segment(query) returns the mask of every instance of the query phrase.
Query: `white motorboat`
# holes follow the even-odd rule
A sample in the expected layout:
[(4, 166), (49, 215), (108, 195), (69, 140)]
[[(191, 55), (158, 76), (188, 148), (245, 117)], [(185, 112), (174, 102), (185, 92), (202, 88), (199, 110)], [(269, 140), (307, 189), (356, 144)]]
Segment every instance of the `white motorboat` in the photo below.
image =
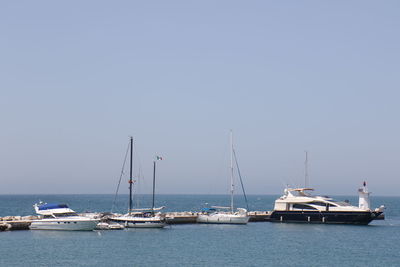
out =
[(384, 210), (384, 206), (382, 206), (373, 210), (370, 208), (369, 193), (365, 181), (363, 187), (359, 189), (359, 206), (354, 206), (347, 202), (338, 201), (326, 196), (315, 196), (310, 193), (313, 189), (309, 188), (286, 188), (283, 196), (282, 196), (275, 201), (274, 209), (270, 217), (270, 222), (294, 222), (317, 223), (353, 224), (369, 224), (373, 219), (378, 219)]
[(76, 212), (71, 209), (65, 204), (54, 204), (40, 203), (34, 205), (36, 213), (40, 215), (41, 219), (31, 221), (30, 230), (62, 230), (85, 231), (90, 231), (94, 230), (99, 222), (99, 220), (78, 215)]
[(234, 191), (233, 163), (234, 150), (233, 147), (233, 135), (231, 130), (230, 136), (231, 146), (231, 162), (230, 166), (231, 176), (231, 191), (230, 189), (231, 197), (231, 207), (225, 207), (213, 206), (212, 212), (207, 212), (204, 214), (199, 214), (197, 218), (197, 223), (201, 223), (224, 224), (247, 224), (249, 220), (249, 216), (247, 214), (247, 210), (243, 208), (238, 208), (237, 211), (234, 211), (234, 205), (233, 201)]

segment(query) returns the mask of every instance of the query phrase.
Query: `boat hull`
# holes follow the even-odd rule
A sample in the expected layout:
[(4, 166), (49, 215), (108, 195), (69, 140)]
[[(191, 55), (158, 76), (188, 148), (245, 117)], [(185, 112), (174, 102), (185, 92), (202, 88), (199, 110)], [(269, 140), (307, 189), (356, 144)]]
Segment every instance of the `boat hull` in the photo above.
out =
[(137, 218), (113, 218), (112, 221), (123, 225), (127, 228), (162, 228), (166, 226), (166, 222), (164, 220), (147, 218), (149, 219)]
[(306, 223), (317, 223), (340, 224), (354, 224), (367, 225), (373, 220), (377, 218), (382, 212), (373, 212), (363, 211), (357, 212), (353, 211), (345, 212), (336, 212), (302, 211), (273, 211), (270, 217), (270, 222), (283, 222)]
[(127, 222), (123, 225), (128, 228), (164, 228), (166, 225), (166, 223), (162, 222)]
[(73, 231), (93, 231), (96, 227), (99, 221), (97, 220), (48, 220), (45, 219), (41, 220), (36, 220), (31, 222), (30, 229), (33, 230), (52, 230)]
[(104, 222), (100, 223), (98, 223), (96, 227), (96, 230), (123, 230), (124, 228), (125, 227), (121, 224), (115, 223), (111, 224)]
[(205, 215), (199, 215), (197, 218), (197, 223), (201, 223), (218, 224), (247, 224), (249, 220), (249, 217), (245, 216), (239, 216), (235, 215), (229, 216), (225, 216)]

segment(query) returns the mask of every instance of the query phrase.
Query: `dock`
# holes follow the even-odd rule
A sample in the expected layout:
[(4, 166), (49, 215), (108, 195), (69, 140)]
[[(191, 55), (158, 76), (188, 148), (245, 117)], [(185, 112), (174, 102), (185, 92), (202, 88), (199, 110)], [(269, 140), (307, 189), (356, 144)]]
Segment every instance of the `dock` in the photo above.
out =
[(164, 213), (166, 220), (168, 224), (189, 224), (196, 223), (197, 219), (197, 218), (200, 213), (196, 212), (191, 212), (185, 211), (187, 212), (168, 212)]
[[(204, 213), (198, 212), (167, 212), (165, 213), (164, 213), (168, 224), (192, 224), (197, 222), (197, 216)], [(271, 213), (273, 212), (270, 211), (251, 211), (247, 213), (249, 217), (250, 217), (249, 222), (265, 222), (269, 221)]]
[(31, 221), (40, 218), (37, 216), (8, 216), (4, 217), (0, 217), (0, 231), (17, 230), (29, 230), (29, 227), (31, 223)]
[[(39, 219), (39, 216), (8, 216), (4, 217), (0, 217), (0, 231), (23, 230), (28, 230), (32, 220)], [(163, 214), (168, 224), (193, 224), (197, 223), (197, 216), (204, 213), (198, 212), (185, 211), (183, 212), (167, 212)], [(250, 216), (249, 222), (268, 222), (271, 212), (269, 211), (252, 211), (248, 212), (249, 218)], [(91, 216), (98, 215), (97, 217), (101, 219), (101, 221), (106, 221), (111, 214), (107, 213), (96, 213)]]
[(249, 217), (250, 217), (249, 222), (266, 222), (270, 220), (270, 217), (272, 212), (270, 211), (251, 211), (247, 213)]

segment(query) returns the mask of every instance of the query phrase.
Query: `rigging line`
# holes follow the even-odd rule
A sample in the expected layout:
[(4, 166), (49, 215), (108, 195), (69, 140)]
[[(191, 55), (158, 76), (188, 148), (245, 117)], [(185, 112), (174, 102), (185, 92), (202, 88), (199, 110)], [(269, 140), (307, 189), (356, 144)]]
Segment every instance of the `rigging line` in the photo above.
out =
[(143, 183), (142, 174), (142, 169), (140, 153), (139, 149), (136, 149), (135, 151), (136, 165), (138, 165), (138, 167), (134, 169), (137, 170), (138, 170), (137, 176), (136, 189), (136, 194), (134, 194), (134, 199), (136, 203), (136, 207), (139, 208), (141, 199), (140, 201), (141, 188), (142, 188), (141, 183)]
[(124, 176), (124, 171), (128, 154), (130, 146), (130, 143), (128, 143), (128, 144), (124, 160), (121, 171), (118, 184), (117, 186), (115, 195), (113, 203), (111, 210), (111, 212), (113, 212), (117, 198), (118, 193), (120, 185), (122, 178), (123, 174)]
[(233, 153), (235, 161), (237, 168), (238, 174), (239, 176), (242, 189), (246, 204), (247, 211), (249, 211), (248, 201), (247, 199), (247, 195), (246, 195), (242, 179), (241, 174), (239, 167), (237, 158), (235, 149), (233, 149)]

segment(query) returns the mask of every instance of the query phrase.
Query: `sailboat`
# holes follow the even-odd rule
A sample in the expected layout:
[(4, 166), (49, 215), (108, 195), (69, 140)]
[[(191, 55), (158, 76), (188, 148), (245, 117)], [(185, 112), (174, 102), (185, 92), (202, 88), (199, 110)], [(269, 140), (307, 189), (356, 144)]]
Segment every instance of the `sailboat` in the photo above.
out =
[(129, 206), (128, 213), (121, 216), (113, 217), (111, 219), (112, 221), (117, 222), (123, 225), (128, 228), (163, 228), (166, 224), (166, 219), (160, 215), (159, 211), (165, 207), (155, 208), (155, 182), (156, 160), (160, 160), (163, 158), (157, 156), (157, 158), (153, 162), (153, 183), (152, 204), (152, 208), (148, 209), (132, 209), (132, 195), (133, 183), (134, 183), (132, 174), (133, 170), (133, 136), (130, 139), (130, 167), (129, 190)]
[(234, 188), (233, 165), (233, 158), (234, 154), (233, 143), (233, 134), (231, 130), (230, 134), (231, 152), (230, 172), (231, 176), (230, 183), (231, 203), (230, 207), (212, 206), (212, 210), (213, 212), (205, 214), (200, 214), (197, 219), (197, 223), (202, 223), (225, 224), (245, 224), (249, 221), (249, 217), (247, 214), (247, 210), (243, 208), (238, 208), (234, 212), (234, 205), (233, 201), (234, 193)]

